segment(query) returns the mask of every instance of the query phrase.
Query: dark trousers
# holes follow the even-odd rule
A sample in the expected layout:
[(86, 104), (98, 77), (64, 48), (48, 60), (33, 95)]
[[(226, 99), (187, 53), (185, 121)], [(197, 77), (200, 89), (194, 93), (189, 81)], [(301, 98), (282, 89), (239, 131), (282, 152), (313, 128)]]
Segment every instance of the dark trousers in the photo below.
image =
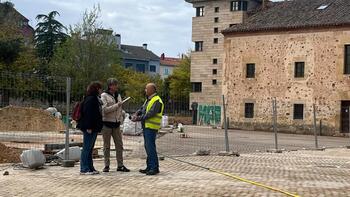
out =
[(95, 132), (93, 131), (90, 135), (87, 131), (83, 131), (83, 149), (81, 154), (80, 169), (81, 172), (91, 172), (95, 171), (95, 169), (93, 165), (93, 161), (92, 156), (94, 147), (97, 137), (97, 132)]
[(150, 129), (146, 128), (144, 128), (144, 133), (143, 131), (144, 139), (144, 144), (147, 155), (147, 169), (150, 170), (158, 170), (159, 168), (159, 162), (157, 153), (156, 148), (156, 142), (157, 130)]

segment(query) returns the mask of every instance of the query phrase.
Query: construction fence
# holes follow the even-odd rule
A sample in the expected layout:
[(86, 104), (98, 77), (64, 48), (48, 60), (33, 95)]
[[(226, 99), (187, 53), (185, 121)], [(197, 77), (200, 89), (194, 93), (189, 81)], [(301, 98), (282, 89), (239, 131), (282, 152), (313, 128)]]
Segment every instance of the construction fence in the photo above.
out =
[[(280, 133), (277, 106), (271, 104), (271, 109), (263, 115), (271, 120), (268, 126), (272, 132), (265, 132), (232, 130), (228, 129), (229, 118), (226, 111), (227, 107), (224, 96), (221, 104), (215, 103), (211, 105), (197, 105), (189, 102), (189, 98), (173, 98), (169, 95), (161, 95), (165, 106), (163, 122), (164, 126), (159, 133), (157, 141), (157, 148), (160, 153), (179, 156), (217, 154), (223, 151), (232, 151), (240, 153), (246, 153), (265, 152), (269, 150), (294, 150), (346, 146), (350, 144), (350, 139), (343, 137), (334, 137), (320, 136), (319, 125), (315, 127), (315, 135), (293, 135)], [(49, 154), (54, 153), (66, 146), (82, 146), (82, 132), (74, 128), (74, 124), (70, 118), (72, 113), (74, 104), (84, 96), (80, 93), (76, 93), (70, 90), (75, 81), (65, 77), (47, 76), (28, 74), (0, 73), (0, 142), (9, 147), (24, 149), (30, 149), (34, 148), (42, 150)], [(127, 118), (122, 126), (125, 157), (141, 157), (145, 154), (144, 149), (141, 125), (133, 123)], [(143, 103), (131, 101), (123, 106), (127, 114), (133, 114)], [(96, 144), (96, 149), (101, 150), (103, 146), (102, 136), (99, 135)]]

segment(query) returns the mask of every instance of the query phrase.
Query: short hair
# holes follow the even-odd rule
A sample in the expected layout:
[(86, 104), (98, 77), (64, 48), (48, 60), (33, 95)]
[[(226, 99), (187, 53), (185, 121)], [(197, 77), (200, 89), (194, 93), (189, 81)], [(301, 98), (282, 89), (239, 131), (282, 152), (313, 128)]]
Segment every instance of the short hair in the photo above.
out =
[(153, 87), (155, 92), (157, 92), (157, 87), (155, 83), (148, 83), (147, 86), (152, 86)]
[(111, 78), (107, 79), (107, 85), (106, 83), (107, 87), (107, 90), (109, 90), (109, 87), (113, 85), (118, 85), (118, 80), (114, 78)]
[(91, 82), (87, 88), (87, 89), (86, 95), (88, 96), (97, 95), (100, 93), (98, 92), (101, 88), (102, 90), (102, 84), (100, 82), (96, 81), (95, 82)]

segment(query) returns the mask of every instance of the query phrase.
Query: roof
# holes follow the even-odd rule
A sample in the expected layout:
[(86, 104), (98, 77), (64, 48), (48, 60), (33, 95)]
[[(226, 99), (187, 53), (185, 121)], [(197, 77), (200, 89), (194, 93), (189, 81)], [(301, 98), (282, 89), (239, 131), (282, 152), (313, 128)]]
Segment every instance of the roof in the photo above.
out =
[(265, 9), (261, 10), (248, 18), (245, 23), (236, 25), (225, 30), (221, 33), (226, 34), (244, 32), (252, 32), (284, 30), (316, 28), (327, 27), (346, 26), (350, 26), (350, 0), (290, 0), (286, 1), (273, 3), (274, 5)]
[[(11, 9), (12, 13), (13, 14), (17, 17), (20, 17), (20, 19), (25, 21), (28, 22), (29, 22), (29, 19), (28, 19), (24, 16), (18, 11), (13, 7), (9, 6), (11, 7), (7, 7)], [(6, 9), (6, 5), (4, 4), (7, 2), (1, 3), (0, 1), (0, 9)], [(10, 3), (11, 5), (11, 2)]]
[[(210, 1), (218, 1), (216, 0), (185, 0), (186, 2), (191, 3), (203, 2)], [(253, 1), (259, 2), (263, 1), (261, 0), (255, 0)]]
[(140, 46), (122, 45), (121, 46), (122, 58), (125, 59), (143, 60), (146, 61), (155, 60), (157, 61), (161, 59), (151, 51)]
[(165, 57), (165, 58), (160, 60), (160, 64), (162, 65), (169, 66), (178, 66), (180, 64), (181, 60), (180, 58), (175, 58)]

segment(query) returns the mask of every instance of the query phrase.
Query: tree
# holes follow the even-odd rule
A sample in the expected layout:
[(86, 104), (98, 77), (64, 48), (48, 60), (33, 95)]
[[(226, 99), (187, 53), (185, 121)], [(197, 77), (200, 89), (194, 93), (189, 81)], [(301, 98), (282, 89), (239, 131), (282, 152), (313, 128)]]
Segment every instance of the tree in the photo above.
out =
[(189, 56), (184, 56), (179, 65), (176, 69), (175, 67), (173, 74), (168, 78), (169, 82), (170, 94), (171, 98), (178, 100), (181, 99), (185, 99), (187, 100), (191, 91), (190, 72), (190, 70), (191, 60)]
[(71, 37), (58, 47), (49, 65), (49, 70), (52, 75), (57, 75), (71, 77), (73, 81), (72, 91), (76, 97), (81, 98), (85, 91), (87, 86), (90, 82), (95, 80), (104, 81), (108, 78), (113, 76), (113, 65), (119, 65), (120, 60), (116, 44), (109, 42), (110, 35), (102, 35), (97, 31), (102, 28), (101, 24), (98, 21), (100, 11), (98, 7), (94, 7), (93, 11), (85, 11), (82, 22), (77, 24), (73, 27), (70, 27), (70, 31)]
[[(41, 60), (43, 65), (45, 65), (50, 62), (54, 54), (54, 50), (59, 44), (63, 43), (68, 36), (65, 32), (67, 28), (57, 20), (56, 21), (55, 17), (60, 14), (56, 11), (53, 11), (48, 14), (49, 15), (39, 14), (36, 18), (39, 22), (35, 31), (35, 46), (37, 50), (38, 56)], [(46, 68), (44, 67), (40, 69), (43, 74), (47, 74)]]

